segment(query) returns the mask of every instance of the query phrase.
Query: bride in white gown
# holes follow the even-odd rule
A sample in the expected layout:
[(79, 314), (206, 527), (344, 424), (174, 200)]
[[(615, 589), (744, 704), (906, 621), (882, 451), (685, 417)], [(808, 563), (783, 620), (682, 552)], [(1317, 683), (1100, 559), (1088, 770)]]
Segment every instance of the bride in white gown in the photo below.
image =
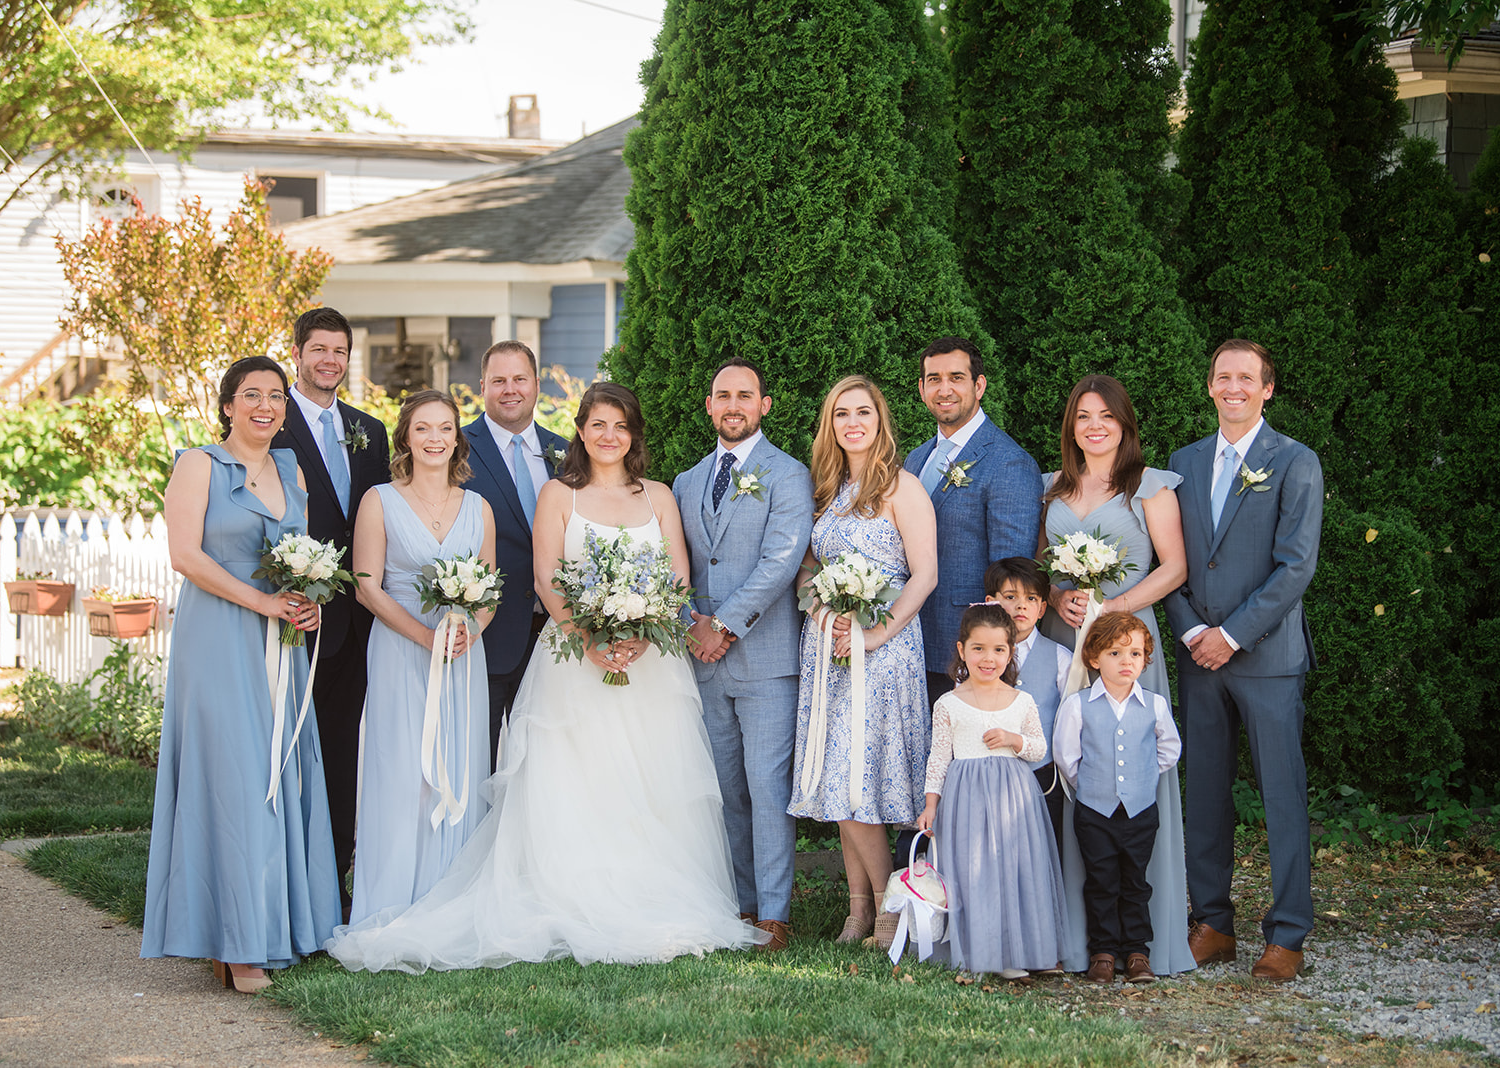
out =
[[(739, 920), (718, 786), (693, 675), (687, 662), (637, 640), (587, 652), (588, 662), (554, 662), (545, 631), (528, 666), (514, 706), (498, 770), (485, 786), (494, 807), (439, 883), (405, 911), (387, 910), (336, 932), (324, 948), (350, 970), (449, 970), (572, 957), (579, 961), (647, 962), (760, 943), (767, 935)], [(678, 511), (669, 488), (641, 477), (646, 465), (641, 412), (634, 394), (615, 383), (596, 383), (584, 394), (562, 476), (542, 487), (534, 516), (535, 585), (554, 626), (568, 626), (568, 612), (550, 584), (557, 559), (581, 557), (588, 527), (605, 536), (624, 528), (635, 540), (666, 540), (678, 575), (687, 575), (688, 564)], [(603, 672), (629, 667), (629, 686), (604, 685)]]

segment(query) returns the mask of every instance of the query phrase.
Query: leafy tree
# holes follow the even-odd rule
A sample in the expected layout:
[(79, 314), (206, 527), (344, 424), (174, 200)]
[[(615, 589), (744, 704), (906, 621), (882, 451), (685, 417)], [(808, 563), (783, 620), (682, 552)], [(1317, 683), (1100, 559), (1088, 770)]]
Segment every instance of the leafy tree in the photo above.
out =
[(626, 206), (636, 226), (620, 345), (606, 356), (611, 376), (634, 387), (642, 400), (658, 472), (670, 474), (698, 460), (712, 439), (702, 408), (712, 370), (725, 358), (741, 354), (764, 364), (776, 401), (767, 425), (781, 446), (806, 455), (823, 393), (836, 378), (859, 370), (886, 386), (899, 428), (911, 441), (930, 425), (916, 395), (915, 355), (933, 336), (965, 334), (988, 346), (968, 297), (948, 233), (951, 221), (952, 125), (945, 67), (917, 0), (854, 0), (817, 6), (796, 0), (727, 0), (713, 5), (669, 0), (654, 56), (642, 67), (646, 98), (639, 127), (625, 144), (634, 182)]
[[(296, 253), (269, 224), (265, 186), (250, 178), (243, 200), (218, 229), (199, 199), (183, 202), (179, 220), (146, 215), (137, 202), (137, 215), (120, 222), (102, 221), (75, 243), (60, 236), (57, 243), (71, 292), (64, 314), (64, 327), (99, 342), (120, 339), (129, 371), (127, 387), (130, 397), (153, 405), (162, 400), (167, 417), (197, 422), (197, 432), (218, 439), (217, 386), (224, 367), (238, 357), (273, 352), (285, 342), (295, 317), (309, 308), (333, 261), (318, 249)], [(176, 432), (195, 437), (190, 427), (172, 427), (162, 418), (163, 437), (170, 442)]]
[(1474, 35), (1500, 19), (1500, 4), (1493, 0), (1364, 0), (1355, 10), (1366, 39), (1379, 45), (1412, 33), (1421, 44), (1449, 53), (1450, 67), (1463, 52), (1465, 37)]
[(362, 77), (374, 69), (399, 66), (418, 44), (441, 42), (469, 31), (462, 0), (324, 0), (311, 4), (294, 0), (267, 0), (249, 7), (234, 0), (13, 0), (0, 6), (0, 143), (17, 163), (0, 158), (0, 172), (14, 183), (1, 209), (31, 180), (64, 170), (81, 169), (130, 145), (129, 136), (109, 106), (111, 100), (147, 148), (178, 152), (188, 149), (227, 106), (256, 105), (275, 120), (303, 119), (346, 129), (350, 113), (378, 114), (356, 100)]
[(1177, 292), (1178, 274), (1162, 260), (1160, 236), (1174, 220), (1186, 191), (1164, 166), (1169, 144), (1168, 110), (1179, 83), (1166, 46), (1170, 12), (1163, 0), (1043, 0), (1002, 3), (956, 0), (946, 14), (957, 91), (960, 167), (957, 234), (964, 266), (1013, 389), (1008, 396), (1011, 432), (1047, 466), (1056, 466), (1061, 409), (1075, 380), (1087, 373), (1108, 373), (1122, 379), (1144, 419), (1149, 458), (1162, 465), (1171, 449), (1192, 436), (1192, 417), (1201, 408), (1202, 342)]

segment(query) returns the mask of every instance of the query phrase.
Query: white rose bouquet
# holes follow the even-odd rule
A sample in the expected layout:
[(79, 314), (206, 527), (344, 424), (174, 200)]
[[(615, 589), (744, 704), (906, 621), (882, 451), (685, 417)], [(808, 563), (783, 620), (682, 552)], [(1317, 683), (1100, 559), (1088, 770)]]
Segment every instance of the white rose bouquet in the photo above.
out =
[[(838, 614), (851, 616), (862, 628), (871, 628), (891, 617), (891, 605), (901, 592), (892, 585), (888, 576), (870, 560), (858, 552), (848, 552), (823, 565), (814, 572), (799, 594), (799, 610), (809, 612), (815, 598)], [(850, 657), (834, 657), (833, 663), (846, 667), (850, 666)]]
[(421, 567), (422, 580), (414, 584), (422, 602), (422, 611), (428, 612), (440, 607), (449, 607), (471, 616), (483, 610), (494, 608), (500, 603), (504, 576), (474, 555), (437, 560)]
[[(252, 574), (252, 578), (268, 578), (277, 588), (277, 592), (294, 591), (317, 605), (326, 604), (347, 585), (358, 586), (358, 576), (339, 566), (344, 551), (330, 542), (321, 542), (307, 535), (288, 532), (274, 545), (266, 538), (259, 566)], [(281, 629), (281, 644), (288, 646), (301, 646), (305, 644), (303, 632), (287, 621)]]
[(1096, 528), (1092, 534), (1078, 532), (1059, 538), (1057, 542), (1047, 548), (1045, 565), (1053, 578), (1070, 580), (1077, 589), (1095, 591), (1105, 583), (1120, 583), (1127, 573), (1138, 568), (1134, 562), (1125, 562), (1126, 549), (1121, 548), (1118, 541), (1112, 544), (1105, 543), (1102, 532)]
[[(573, 561), (562, 560), (554, 575), (553, 584), (571, 613), (571, 634), (557, 627), (549, 633), (549, 643), (558, 663), (571, 657), (585, 660), (586, 642), (601, 650), (619, 640), (641, 638), (674, 655), (685, 656), (687, 631), (680, 613), (693, 591), (676, 577), (666, 543), (636, 543), (623, 529), (613, 538), (603, 538), (591, 527), (587, 533), (583, 558)], [(604, 682), (611, 685), (629, 685), (627, 672), (606, 672)]]

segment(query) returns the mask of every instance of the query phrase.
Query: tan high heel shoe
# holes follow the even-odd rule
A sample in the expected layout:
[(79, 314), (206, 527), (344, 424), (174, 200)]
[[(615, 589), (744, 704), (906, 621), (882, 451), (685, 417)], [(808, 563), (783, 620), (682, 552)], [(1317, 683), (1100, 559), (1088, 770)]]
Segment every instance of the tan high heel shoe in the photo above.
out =
[(225, 964), (226, 971), (231, 979), (235, 990), (241, 993), (254, 994), (266, 989), (272, 985), (272, 979), (261, 969), (253, 969), (263, 973), (259, 975), (240, 974), (235, 969), (243, 969), (247, 972), (253, 970), (250, 965)]
[(847, 916), (840, 934), (835, 939), (835, 943), (858, 943), (864, 941), (872, 932), (874, 925), (874, 918), (861, 920), (853, 915), (852, 902), (861, 899), (874, 903), (874, 897), (869, 894), (850, 894), (851, 914)]

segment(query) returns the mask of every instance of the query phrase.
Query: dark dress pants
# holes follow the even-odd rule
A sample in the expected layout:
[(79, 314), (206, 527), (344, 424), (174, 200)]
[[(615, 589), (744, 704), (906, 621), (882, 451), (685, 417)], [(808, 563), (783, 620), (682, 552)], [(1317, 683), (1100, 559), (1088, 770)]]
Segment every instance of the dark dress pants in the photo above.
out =
[(1075, 832), (1084, 870), (1083, 896), (1087, 933), (1087, 946), (1090, 957), (1097, 953), (1112, 953), (1122, 965), (1132, 953), (1146, 953), (1153, 934), (1149, 908), (1152, 888), (1146, 876), (1159, 823), (1158, 809), (1154, 803), (1133, 817), (1128, 817), (1122, 804), (1107, 818), (1082, 803), (1075, 805)]
[[(367, 681), (366, 653), (372, 617), (361, 611), (354, 611), (344, 640), (337, 653), (319, 658), (313, 683), (313, 696), (319, 741), (323, 760), (341, 898), (346, 910), (351, 900), (344, 881), (353, 859), (358, 779), (359, 736)], [(307, 652), (312, 653), (311, 638)]]

